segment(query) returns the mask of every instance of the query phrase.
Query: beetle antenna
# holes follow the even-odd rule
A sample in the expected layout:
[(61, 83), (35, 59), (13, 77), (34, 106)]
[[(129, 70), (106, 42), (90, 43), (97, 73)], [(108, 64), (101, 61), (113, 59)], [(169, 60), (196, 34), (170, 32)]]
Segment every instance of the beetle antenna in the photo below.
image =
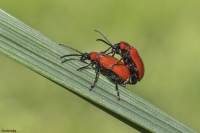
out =
[[(74, 54), (72, 55), (71, 53), (71, 56), (81, 56), (83, 53), (69, 46), (65, 44), (58, 44), (64, 46), (73, 50), (81, 54), (81, 55)], [(69, 56), (70, 56), (70, 55), (69, 54)], [(61, 56), (61, 58), (62, 58), (62, 57)]]
[(68, 55), (64, 55), (59, 58), (62, 58), (70, 56), (81, 56), (83, 55), (74, 54), (70, 54)]
[(102, 39), (98, 39), (95, 41), (101, 41), (113, 48), (113, 45), (109, 43)]
[[(104, 37), (105, 40), (102, 40), (102, 39), (97, 39), (97, 41), (102, 41), (110, 46), (113, 47), (113, 46), (107, 38), (101, 31), (98, 30), (94, 30), (99, 33)], [(107, 40), (105, 41), (105, 40)], [(107, 42), (106, 42), (107, 41)]]

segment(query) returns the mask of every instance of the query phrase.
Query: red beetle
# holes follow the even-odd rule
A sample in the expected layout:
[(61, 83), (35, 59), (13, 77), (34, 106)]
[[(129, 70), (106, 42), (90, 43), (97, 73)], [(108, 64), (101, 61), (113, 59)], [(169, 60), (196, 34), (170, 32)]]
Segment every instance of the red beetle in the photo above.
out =
[(97, 41), (101, 41), (105, 43), (110, 46), (105, 52), (106, 52), (111, 48), (112, 48), (112, 51), (110, 53), (106, 53), (108, 54), (113, 53), (112, 57), (113, 56), (116, 54), (119, 54), (121, 57), (121, 59), (117, 61), (117, 62), (112, 65), (111, 64), (111, 68), (115, 65), (119, 63), (122, 59), (123, 60), (125, 64), (126, 64), (130, 71), (132, 75), (133, 75), (131, 79), (133, 84), (135, 84), (143, 78), (144, 74), (144, 65), (142, 60), (138, 52), (135, 48), (131, 46), (127, 43), (125, 42), (121, 42), (117, 44), (112, 45), (110, 42), (101, 31), (97, 30), (94, 30), (97, 32), (101, 34), (105, 39), (106, 40), (98, 39), (97, 40)]
[[(64, 44), (59, 44), (65, 46), (81, 54), (70, 54), (61, 56), (61, 58), (67, 57), (70, 56), (81, 56), (80, 61), (85, 62), (85, 60), (89, 60), (92, 61), (88, 64), (84, 66), (77, 69), (78, 70), (80, 70), (86, 68), (91, 65), (94, 69), (96, 74), (95, 79), (92, 85), (91, 84), (91, 89), (94, 87), (98, 79), (100, 73), (105, 76), (113, 82), (115, 83), (117, 94), (117, 95), (120, 100), (120, 97), (118, 89), (118, 84), (120, 85), (133, 84), (131, 80), (130, 80), (132, 76), (129, 69), (127, 67), (122, 61), (118, 61), (119, 60), (115, 58), (102, 52), (99, 53), (97, 52), (83, 53), (71, 47)], [(116, 62), (119, 62), (111, 68), (109, 67), (116, 63)]]

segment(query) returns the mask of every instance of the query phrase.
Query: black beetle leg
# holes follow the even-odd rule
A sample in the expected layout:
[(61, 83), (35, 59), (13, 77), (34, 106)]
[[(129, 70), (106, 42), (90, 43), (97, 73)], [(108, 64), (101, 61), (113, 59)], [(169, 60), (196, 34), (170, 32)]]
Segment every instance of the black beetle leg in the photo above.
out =
[(117, 61), (117, 62), (110, 66), (110, 70), (111, 69), (120, 62), (123, 58), (121, 58), (121, 59)]
[(99, 75), (100, 68), (99, 70), (99, 68), (95, 68), (95, 72), (96, 74), (95, 79), (92, 85), (91, 84), (91, 89), (89, 90), (92, 90), (97, 82)]
[(132, 75), (128, 77), (128, 79), (122, 84), (126, 84), (125, 85), (130, 82), (130, 80), (132, 77)]
[(91, 65), (93, 65), (93, 62), (90, 63), (84, 66), (77, 69), (77, 71), (84, 69)]
[(117, 83), (117, 80), (115, 78), (115, 83), (117, 94), (118, 100), (120, 100), (120, 96)]

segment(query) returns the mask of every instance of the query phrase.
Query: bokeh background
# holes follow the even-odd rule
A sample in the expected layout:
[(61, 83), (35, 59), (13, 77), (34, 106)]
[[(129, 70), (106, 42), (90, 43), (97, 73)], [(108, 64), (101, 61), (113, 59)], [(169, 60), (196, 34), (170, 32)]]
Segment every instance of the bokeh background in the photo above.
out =
[[(51, 0), (47, 1), (35, 0), (0, 0), (0, 8), (12, 15), (43, 34), (58, 43), (65, 43), (82, 51), (100, 51), (105, 50), (108, 46), (95, 40), (102, 37), (93, 30), (98, 29), (105, 33), (112, 43), (116, 43), (120, 41), (125, 41), (137, 48), (145, 64), (145, 75), (142, 81), (134, 86), (128, 86), (129, 89), (154, 105), (195, 130), (200, 132), (200, 103), (200, 62), (200, 1), (196, 0), (187, 1), (185, 0), (162, 1), (158, 0), (148, 1), (125, 1), (103, 0), (102, 1), (80, 0), (67, 1), (63, 0)], [(18, 63), (5, 56), (0, 53), (0, 129), (14, 129), (20, 132), (34, 133), (39, 132), (57, 133), (61, 132), (74, 133), (105, 133), (119, 133), (126, 132), (137, 133), (138, 131), (121, 122), (59, 86), (55, 84)]]

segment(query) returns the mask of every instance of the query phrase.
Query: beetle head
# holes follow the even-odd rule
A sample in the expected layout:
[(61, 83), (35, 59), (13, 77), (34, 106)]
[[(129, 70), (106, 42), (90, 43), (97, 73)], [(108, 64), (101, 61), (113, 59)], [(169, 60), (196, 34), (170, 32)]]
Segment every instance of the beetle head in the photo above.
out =
[(120, 43), (116, 44), (112, 47), (112, 53), (121, 54)]
[(91, 59), (90, 58), (90, 54), (88, 53), (83, 53), (81, 56), (80, 61), (83, 61)]

